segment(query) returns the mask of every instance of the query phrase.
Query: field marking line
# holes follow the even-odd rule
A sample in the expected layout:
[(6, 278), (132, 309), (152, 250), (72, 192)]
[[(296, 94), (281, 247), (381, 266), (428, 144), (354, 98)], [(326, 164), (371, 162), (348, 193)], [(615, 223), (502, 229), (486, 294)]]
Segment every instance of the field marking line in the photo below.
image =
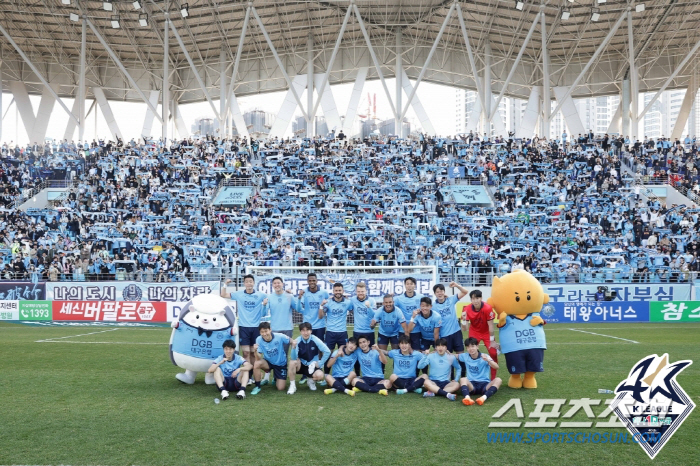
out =
[[(626, 343), (622, 342), (547, 342), (547, 345), (603, 345), (626, 345)], [(71, 342), (66, 342), (69, 343)]]
[(37, 342), (52, 342), (56, 340), (60, 340), (69, 338), (73, 338), (77, 337), (103, 333), (119, 330), (119, 328), (115, 328), (113, 329), (109, 329), (101, 331), (86, 333), (87, 334), (71, 335), (63, 337), (58, 337), (34, 341)]
[[(169, 345), (169, 343), (161, 342), (120, 342), (98, 341), (93, 342), (85, 341), (77, 341), (59, 340), (57, 341), (51, 340), (36, 341), (38, 342), (53, 343), (81, 344), (110, 344), (137, 345)], [(605, 343), (608, 344), (613, 344), (611, 343)]]
[[(668, 325), (654, 326), (645, 325), (641, 323), (635, 322), (628, 322), (625, 324), (641, 324), (640, 326), (636, 327), (584, 327), (588, 330), (610, 330), (629, 329), (631, 328), (635, 330), (654, 329), (659, 329), (666, 328), (664, 329), (674, 328), (678, 327), (669, 327)], [(567, 331), (572, 329), (570, 328), (547, 328), (547, 332), (556, 331)], [(626, 322), (621, 322), (624, 324)]]
[(640, 344), (638, 343), (640, 342), (636, 341), (622, 338), (613, 336), (589, 332), (577, 329), (569, 328), (568, 330), (584, 333), (605, 337), (621, 340), (629, 342), (636, 344)]

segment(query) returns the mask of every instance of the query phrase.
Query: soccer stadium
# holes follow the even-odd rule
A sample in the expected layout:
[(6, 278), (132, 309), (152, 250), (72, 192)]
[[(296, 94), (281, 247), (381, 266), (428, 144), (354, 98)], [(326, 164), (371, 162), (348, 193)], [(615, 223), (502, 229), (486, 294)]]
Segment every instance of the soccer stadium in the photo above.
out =
[(698, 66), (700, 3), (669, 0), (522, 1), (362, 0), (297, 1), (161, 0), (3, 0), (0, 12), (0, 356), (0, 465), (385, 464), (404, 461), (417, 464), (700, 464), (693, 437), (700, 429), (695, 406), (700, 396), (700, 188)]

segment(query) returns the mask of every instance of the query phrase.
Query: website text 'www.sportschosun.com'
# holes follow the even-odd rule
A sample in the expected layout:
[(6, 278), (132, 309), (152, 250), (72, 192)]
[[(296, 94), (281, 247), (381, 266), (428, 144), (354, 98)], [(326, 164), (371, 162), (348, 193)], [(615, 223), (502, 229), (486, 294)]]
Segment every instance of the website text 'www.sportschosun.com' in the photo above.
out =
[(488, 432), (487, 437), (488, 443), (514, 443), (533, 444), (537, 443), (552, 444), (576, 444), (591, 443), (596, 444), (635, 443), (643, 443), (656, 441), (661, 434), (649, 432), (644, 434), (640, 434), (632, 435), (627, 432), (621, 433), (615, 433), (563, 432), (559, 433), (539, 432), (518, 433), (504, 432)]

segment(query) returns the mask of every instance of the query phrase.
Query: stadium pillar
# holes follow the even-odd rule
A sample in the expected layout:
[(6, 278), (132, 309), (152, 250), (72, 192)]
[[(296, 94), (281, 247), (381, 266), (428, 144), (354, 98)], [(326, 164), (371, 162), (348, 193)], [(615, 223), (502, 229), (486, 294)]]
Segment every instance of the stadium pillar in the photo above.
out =
[[(541, 44), (543, 85), (542, 89), (543, 103), (542, 133), (541, 136), (548, 139), (550, 138), (550, 120), (552, 114), (556, 115), (556, 112), (552, 113), (551, 110), (551, 105), (549, 63), (547, 47), (546, 16), (544, 13), (544, 3), (541, 7), (542, 9), (540, 17), (541, 23)], [(564, 103), (561, 101), (559, 107)]]
[[(163, 39), (164, 43), (163, 74), (163, 79), (161, 95), (162, 105), (162, 115), (161, 119), (162, 127), (162, 137), (167, 147), (170, 96), (169, 89), (169, 15), (166, 11), (165, 15), (164, 28), (164, 35)], [(181, 133), (179, 137), (185, 137)]]
[[(682, 134), (695, 101), (698, 89), (698, 84), (697, 73), (693, 69), (689, 82), (688, 87), (671, 135), (672, 142), (676, 139), (681, 139)], [(694, 128), (689, 128), (689, 133), (694, 133)]]
[(233, 136), (233, 126), (235, 126), (239, 137), (244, 138), (249, 136), (245, 122), (239, 109), (234, 91), (234, 87), (237, 77), (237, 73), (240, 62), (241, 55), (247, 29), (249, 22), (252, 2), (247, 7), (243, 23), (241, 29), (241, 33), (237, 47), (235, 58), (227, 95), (227, 113), (230, 112), (232, 117), (231, 134)]
[(457, 10), (460, 26), (467, 51), (469, 62), (471, 67), (476, 88), (477, 88), (477, 93), (482, 109), (485, 107), (485, 98), (483, 92), (482, 84), (479, 78), (475, 61), (473, 52), (470, 43), (462, 12), (461, 3), (457, 5)]
[[(313, 102), (314, 96), (313, 92), (314, 90), (314, 40), (313, 33), (309, 32), (307, 39), (307, 117), (307, 122), (306, 133), (307, 137), (311, 138), (315, 136), (315, 113), (312, 112), (314, 106)], [(322, 100), (320, 94), (318, 100)]]
[(226, 50), (223, 44), (220, 51), (220, 104), (219, 117), (220, 115), (219, 124), (219, 135), (222, 139), (226, 137), (227, 133), (226, 132)]
[(621, 96), (620, 103), (621, 125), (621, 130), (620, 132), (622, 137), (629, 136), (630, 134), (630, 79), (623, 79), (622, 84)]
[(82, 23), (80, 58), (79, 83), (77, 99), (79, 103), (78, 105), (79, 135), (78, 139), (80, 143), (84, 140), (85, 124), (85, 96), (86, 92), (85, 87), (86, 61), (86, 48), (87, 26), (85, 18), (83, 18)]
[(489, 121), (492, 120), (505, 93), (516, 71), (516, 69), (533, 34), (539, 22), (540, 17), (543, 13), (544, 5), (542, 5), (539, 12), (538, 12), (533, 21), (526, 37), (513, 64), (505, 82), (503, 84), (500, 92), (493, 109), (489, 116)]
[(357, 72), (353, 88), (343, 124), (343, 132), (349, 137), (353, 136), (353, 126), (362, 95), (363, 88), (369, 69), (368, 67), (360, 67)]
[[(0, 113), (2, 109), (2, 90), (3, 90), (2, 86), (1, 71), (0, 72)], [(4, 115), (0, 115), (0, 141), (3, 141), (2, 137), (2, 133), (3, 125)], [(2, 66), (2, 59), (0, 59), (0, 70)], [(9, 110), (9, 105), (8, 108)]]
[(66, 105), (60, 98), (54, 90), (32, 62), (29, 59), (1, 24), (0, 26), (0, 31), (15, 49), (18, 53), (31, 69), (37, 77), (47, 89), (48, 93), (57, 101), (68, 115), (74, 120), (79, 123), (75, 115), (70, 111)]
[(630, 134), (631, 143), (633, 144), (638, 134), (638, 102), (639, 98), (638, 91), (639, 87), (638, 82), (638, 76), (635, 61), (635, 57), (633, 35), (633, 23), (632, 14), (631, 10), (627, 12), (628, 42), (628, 55), (630, 70), (629, 76), (630, 80), (630, 110), (631, 116), (630, 127), (631, 125)]
[(482, 128), (483, 132), (489, 136), (491, 136), (491, 123), (488, 117), (491, 113), (491, 103), (492, 98), (491, 89), (491, 77), (492, 51), (489, 39), (486, 38), (484, 47), (485, 65), (483, 76), (483, 82), (484, 104), (482, 108), (481, 116)]
[[(402, 66), (402, 30), (399, 28), (396, 32), (396, 52), (395, 70), (396, 88), (395, 96), (396, 102), (396, 108), (402, 108), (403, 86), (402, 81), (404, 72)], [(403, 138), (403, 130), (402, 119), (398, 115), (395, 119), (395, 133), (399, 138)]]

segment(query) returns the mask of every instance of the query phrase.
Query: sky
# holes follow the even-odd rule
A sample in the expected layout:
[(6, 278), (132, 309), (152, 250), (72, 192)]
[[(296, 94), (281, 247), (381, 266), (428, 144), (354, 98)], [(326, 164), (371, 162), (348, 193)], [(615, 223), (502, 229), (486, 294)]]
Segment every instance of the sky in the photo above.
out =
[[(443, 135), (452, 135), (455, 131), (455, 109), (456, 88), (425, 82), (421, 82), (417, 94), (438, 134)], [(147, 108), (145, 103), (135, 103), (116, 101), (111, 101), (110, 105), (122, 134), (127, 141), (140, 136)], [(29, 142), (23, 123), (14, 103), (8, 112), (12, 98), (11, 93), (2, 93), (2, 142), (18, 141), (22, 144)], [(257, 109), (276, 114), (284, 99), (286, 91), (248, 96), (237, 98), (242, 112)], [(389, 102), (380, 81), (366, 81), (358, 113), (364, 114), (367, 108), (367, 93), (376, 94), (377, 108), (377, 118), (382, 119), (393, 118)], [(111, 139), (111, 135), (102, 113), (94, 110), (87, 118), (85, 134), (86, 139), (102, 138)], [(46, 138), (63, 139), (69, 117), (57, 102), (53, 107)], [(188, 129), (193, 125), (196, 118), (203, 117), (215, 117), (208, 102), (203, 102), (179, 106)], [(333, 86), (331, 88), (339, 113), (345, 115), (354, 84), (350, 83)], [(152, 128), (152, 136), (161, 137), (161, 126), (155, 119)], [(387, 79), (386, 83), (393, 100), (396, 86), (394, 79)], [(41, 96), (30, 96), (35, 115), (39, 105)], [(416, 124), (418, 120), (411, 107), (406, 116)], [(62, 99), (66, 106), (71, 110), (73, 103), (73, 99)], [(299, 98), (305, 105), (306, 101), (306, 90)], [(86, 102), (86, 110), (90, 108), (93, 101), (89, 98)], [(404, 92), (402, 99), (404, 106), (408, 97)], [(291, 123), (285, 135), (292, 135)], [(219, 102), (215, 99), (215, 105), (218, 111)], [(320, 105), (317, 114), (323, 115)], [(78, 137), (77, 128), (73, 139)], [(297, 109), (296, 116), (302, 113)], [(173, 134), (173, 128), (169, 134)]]

